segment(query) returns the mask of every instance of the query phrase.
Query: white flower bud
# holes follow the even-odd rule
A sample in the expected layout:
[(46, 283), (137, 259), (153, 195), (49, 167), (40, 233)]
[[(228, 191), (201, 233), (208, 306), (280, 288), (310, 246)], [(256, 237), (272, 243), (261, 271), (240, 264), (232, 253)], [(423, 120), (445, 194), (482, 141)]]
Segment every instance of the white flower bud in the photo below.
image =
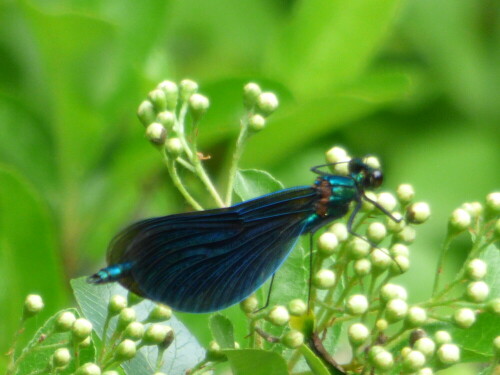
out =
[(356, 275), (361, 277), (370, 274), (372, 268), (371, 263), (368, 259), (358, 259), (354, 264), (354, 270), (356, 274)]
[(93, 328), (91, 322), (86, 319), (82, 318), (79, 318), (74, 321), (72, 328), (72, 332), (74, 337), (79, 341), (81, 341), (88, 337), (91, 333)]
[(147, 126), (146, 132), (146, 136), (148, 140), (155, 144), (159, 145), (164, 143), (166, 138), (166, 130), (163, 125), (157, 122), (153, 122)]
[(436, 345), (433, 340), (427, 337), (422, 337), (416, 341), (414, 345), (414, 349), (419, 351), (424, 354), (426, 358), (430, 358), (433, 356), (436, 349)]
[(407, 356), (412, 350), (412, 348), (408, 346), (406, 346), (401, 349), (401, 357), (403, 358)]
[(349, 242), (347, 246), (348, 246), (348, 253), (351, 258), (356, 259), (365, 258), (363, 257), (367, 256), (370, 251), (371, 246), (367, 241), (357, 237), (353, 237)]
[(318, 239), (318, 250), (319, 254), (325, 257), (332, 255), (335, 252), (338, 247), (339, 242), (338, 241), (336, 235), (330, 232), (324, 232)]
[(88, 362), (83, 365), (77, 369), (75, 375), (101, 375), (101, 369), (96, 364)]
[[(111, 370), (110, 370), (103, 372), (102, 375), (120, 375), (117, 371)], [(153, 374), (156, 375), (160, 373), (158, 373)]]
[(428, 204), (424, 202), (417, 202), (408, 207), (407, 213), (407, 217), (408, 221), (415, 224), (419, 224), (423, 223), (429, 219), (431, 213), (430, 208)]
[(248, 125), (250, 130), (256, 132), (260, 131), (264, 128), (266, 124), (266, 120), (265, 119), (262, 115), (259, 114), (255, 114), (250, 117), (248, 121)]
[(125, 339), (117, 346), (114, 352), (115, 359), (121, 362), (122, 361), (130, 360), (131, 359), (136, 355), (136, 351), (137, 351), (135, 342), (129, 339)]
[(123, 296), (119, 295), (113, 295), (108, 304), (108, 313), (112, 316), (117, 315), (123, 308), (127, 307), (127, 301)]
[(448, 343), (451, 343), (452, 339), (451, 334), (450, 336), (449, 332), (442, 330), (435, 332), (435, 341), (440, 345)]
[(408, 184), (400, 184), (396, 190), (396, 194), (398, 198), (401, 203), (406, 204), (410, 202), (414, 197), (415, 193), (412, 185)]
[(330, 226), (328, 230), (329, 232), (334, 233), (339, 243), (340, 242), (344, 242), (348, 237), (349, 232), (348, 234), (347, 226), (343, 223), (337, 222)]
[(240, 302), (240, 307), (244, 313), (252, 313), (256, 311), (258, 307), (258, 299), (254, 296), (256, 295), (252, 295)]
[(474, 324), (476, 319), (476, 317), (474, 311), (468, 308), (461, 308), (456, 311), (453, 316), (453, 319), (456, 325), (462, 328), (468, 328)]
[(386, 319), (390, 322), (395, 322), (400, 320), (404, 318), (408, 311), (408, 306), (405, 300), (399, 299), (393, 299), (388, 301), (386, 306), (385, 315)]
[(181, 81), (180, 86), (180, 96), (183, 101), (187, 101), (198, 89), (198, 85), (197, 83), (193, 81), (188, 79), (185, 79)]
[(349, 161), (350, 159), (345, 149), (344, 149), (340, 147), (336, 146), (329, 149), (326, 153), (326, 159), (327, 163), (335, 163)]
[(397, 219), (401, 221), (398, 222), (393, 220), (391, 217), (387, 216), (386, 219), (386, 226), (389, 232), (393, 233), (397, 233), (402, 231), (405, 228), (406, 224), (401, 213), (397, 212), (392, 212), (392, 216)]
[(300, 316), (304, 315), (307, 311), (307, 305), (303, 300), (299, 299), (294, 299), (288, 303), (288, 310), (292, 316)]
[(497, 214), (500, 213), (500, 192), (494, 192), (489, 194), (488, 194), (486, 198), (486, 206), (487, 210), (493, 214)]
[(167, 80), (162, 82), (158, 85), (158, 88), (162, 90), (164, 92), (166, 99), (166, 106), (168, 110), (175, 110), (176, 107), (179, 94), (179, 89), (176, 83)]
[(378, 319), (375, 324), (376, 327), (378, 331), (382, 332), (386, 330), (388, 328), (389, 324), (387, 320), (382, 318), (383, 319)]
[(408, 270), (410, 266), (410, 262), (408, 257), (400, 255), (398, 255), (394, 257), (394, 261), (391, 265), (391, 272), (397, 274), (401, 274), (408, 271)]
[(275, 94), (270, 92), (263, 92), (258, 96), (257, 101), (257, 107), (259, 111), (260, 112), (265, 116), (269, 116), (270, 114), (276, 110), (279, 104), (278, 100)]
[(487, 265), (483, 260), (476, 258), (477, 259), (473, 259), (467, 264), (466, 273), (469, 278), (473, 280), (479, 280), (485, 277), (485, 276), (487, 272)]
[(497, 298), (490, 300), (487, 305), (487, 310), (492, 313), (499, 315), (500, 315), (500, 298)]
[(175, 122), (175, 117), (174, 113), (167, 111), (163, 111), (158, 114), (157, 118), (157, 122), (164, 126), (166, 130), (171, 130), (174, 128)]
[(386, 283), (380, 290), (380, 297), (382, 301), (383, 302), (387, 302), (390, 300), (394, 299), (398, 299), (407, 300), (407, 292), (405, 288), (399, 285), (394, 284), (390, 283)]
[(55, 368), (62, 368), (66, 367), (69, 363), (71, 359), (71, 355), (68, 349), (66, 348), (58, 348), (54, 353), (52, 357), (52, 366)]
[(354, 315), (360, 315), (364, 313), (368, 310), (369, 305), (366, 296), (359, 294), (355, 295), (353, 295), (349, 297), (346, 303), (346, 309), (349, 314)]
[(471, 223), (471, 217), (469, 213), (465, 210), (460, 208), (453, 210), (451, 217), (449, 221), (449, 227), (451, 230), (458, 231), (462, 231), (468, 228)]
[(356, 324), (351, 325), (348, 330), (348, 337), (353, 346), (358, 346), (362, 344), (369, 337), (370, 333), (369, 329), (363, 324), (359, 323), (354, 323)]
[(92, 343), (91, 338), (91, 336), (89, 336), (84, 339), (82, 340), (84, 341), (79, 342), (79, 347), (82, 348), (86, 348), (90, 347), (91, 343)]
[(443, 364), (450, 365), (459, 361), (460, 357), (460, 350), (458, 346), (453, 344), (443, 344), (438, 350), (437, 355), (439, 359)]
[(385, 192), (383, 192), (378, 194), (377, 199), (377, 203), (385, 209), (390, 212), (393, 211), (397, 204), (397, 201), (395, 197), (391, 193)]
[(395, 243), (390, 249), (390, 252), (394, 257), (400, 255), (404, 256), (408, 258), (409, 256), (409, 248), (405, 245), (399, 243)]
[(161, 304), (157, 304), (150, 313), (147, 318), (148, 323), (149, 322), (160, 322), (165, 321), (170, 319), (172, 315), (172, 309), (169, 307), (165, 305)]
[(398, 242), (402, 242), (407, 244), (411, 244), (415, 240), (416, 234), (415, 230), (413, 227), (409, 226), (405, 226), (401, 231), (395, 234), (395, 238)]
[(145, 329), (143, 324), (139, 322), (133, 322), (129, 323), (124, 332), (124, 336), (135, 341), (142, 339), (144, 335)]
[(487, 298), (489, 294), (489, 286), (483, 281), (473, 281), (475, 282), (471, 282), (467, 285), (466, 292), (466, 296), (470, 301), (478, 303), (480, 302), (484, 302)]
[(149, 93), (148, 97), (154, 107), (156, 112), (160, 112), (166, 110), (167, 106), (167, 102), (165, 94), (163, 90), (159, 89), (155, 89)]
[(380, 350), (376, 350), (372, 349), (375, 347), (370, 348), (370, 352), (374, 352), (370, 357), (371, 361), (375, 368), (379, 370), (388, 370), (393, 367), (394, 362), (392, 354), (384, 349)]
[(267, 316), (267, 320), (271, 323), (278, 326), (282, 326), (286, 324), (287, 324), (290, 319), (289, 313), (286, 307), (279, 305), (278, 306), (274, 306), (269, 312)]
[(370, 258), (373, 267), (381, 271), (387, 269), (392, 263), (392, 259), (389, 254), (388, 250), (384, 248), (375, 248), (370, 254)]
[(426, 310), (422, 308), (417, 306), (413, 306), (408, 310), (408, 314), (406, 318), (406, 320), (407, 324), (413, 327), (417, 327), (423, 325), (427, 320), (427, 315)]
[(117, 331), (121, 331), (127, 327), (129, 323), (130, 323), (136, 320), (136, 313), (134, 309), (127, 307), (120, 311), (118, 318), (117, 327)]
[(291, 330), (286, 333), (281, 339), (282, 344), (290, 349), (294, 349), (300, 347), (304, 342), (304, 335), (299, 331), (295, 330)]
[(380, 169), (381, 165), (381, 164), (378, 158), (374, 156), (371, 155), (369, 156), (364, 157), (362, 161), (367, 165), (372, 168), (376, 169)]
[(462, 204), (461, 208), (462, 208), (468, 212), (471, 216), (471, 217), (476, 218), (480, 216), (483, 211), (483, 208), (480, 202), (468, 202), (463, 204)]
[(55, 323), (55, 328), (57, 332), (63, 332), (67, 331), (71, 329), (76, 319), (75, 315), (72, 312), (66, 311), (60, 314), (57, 319)]
[(43, 300), (42, 299), (40, 295), (31, 294), (26, 297), (24, 305), (24, 316), (27, 317), (31, 317), (39, 313), (39, 312), (43, 310), (44, 306)]
[(207, 97), (197, 93), (195, 93), (189, 98), (189, 102), (190, 108), (194, 117), (197, 119), (206, 112), (209, 107), (209, 100)]
[(181, 154), (183, 150), (183, 147), (181, 142), (179, 138), (170, 138), (166, 140), (165, 144), (165, 148), (167, 152), (171, 155), (175, 157)]
[(362, 211), (367, 212), (372, 212), (375, 208), (374, 204), (372, 202), (378, 203), (377, 202), (378, 197), (377, 196), (374, 192), (370, 191), (366, 191), (364, 195), (369, 199), (363, 199), (362, 202)]
[(386, 227), (382, 223), (378, 222), (373, 222), (368, 226), (367, 231), (367, 237), (371, 242), (378, 243), (380, 242), (386, 237), (387, 233)]
[(156, 113), (153, 104), (149, 100), (145, 100), (140, 104), (138, 108), (137, 115), (142, 124), (147, 127), (150, 124), (154, 122), (156, 117)]
[(425, 365), (426, 359), (424, 355), (424, 354), (419, 351), (415, 350), (411, 350), (404, 358), (403, 361), (403, 365), (407, 370), (411, 371), (415, 371), (421, 368)]
[(172, 333), (172, 328), (168, 326), (157, 324), (151, 324), (146, 330), (142, 339), (142, 343), (145, 345), (159, 345), (163, 343), (171, 331)]
[(415, 375), (433, 375), (434, 373), (432, 369), (428, 367), (424, 368), (423, 368), (416, 372)]
[(313, 284), (319, 289), (327, 289), (332, 287), (335, 283), (335, 273), (332, 271), (328, 269), (320, 269), (313, 277)]
[(255, 83), (251, 82), (248, 82), (244, 87), (243, 91), (243, 95), (244, 103), (247, 108), (251, 108), (252, 107), (256, 104), (257, 100), (257, 99), (262, 92), (262, 91), (259, 85)]

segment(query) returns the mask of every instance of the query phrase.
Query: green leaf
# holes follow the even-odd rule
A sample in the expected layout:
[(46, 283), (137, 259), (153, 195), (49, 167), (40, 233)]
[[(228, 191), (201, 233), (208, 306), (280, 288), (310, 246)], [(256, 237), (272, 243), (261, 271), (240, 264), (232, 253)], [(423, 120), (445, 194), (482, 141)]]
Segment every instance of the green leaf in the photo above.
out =
[(284, 358), (276, 353), (255, 349), (231, 350), (226, 350), (222, 351), (227, 357), (233, 371), (234, 375), (289, 375)]
[(234, 190), (239, 197), (244, 201), (283, 189), (283, 184), (267, 172), (254, 169), (249, 169), (247, 170), (238, 170), (236, 174), (234, 185)]
[(2, 277), (2, 288), (0, 288), (0, 330), (0, 352), (5, 353), (20, 320), (24, 300), (29, 293), (41, 294), (46, 307), (36, 318), (27, 321), (27, 329), (23, 337), (31, 336), (37, 323), (45, 320), (55, 311), (61, 308), (67, 301), (62, 272), (61, 261), (57, 246), (54, 222), (45, 204), (41, 199), (37, 191), (20, 175), (15, 171), (0, 166), (0, 273)]
[[(71, 354), (71, 361), (68, 367), (59, 374), (72, 374), (76, 369), (75, 355), (71, 343), (71, 332), (54, 333), (55, 323), (60, 314), (66, 311), (73, 313), (76, 317), (80, 316), (76, 309), (72, 308), (60, 311), (50, 318), (45, 323), (36, 333), (23, 351), (24, 358), (20, 364), (17, 375), (22, 375), (29, 374), (37, 370), (43, 369), (49, 363), (50, 358), (57, 349), (65, 347), (69, 349)], [(79, 363), (94, 362), (95, 358), (95, 347), (93, 343), (88, 347), (79, 349)]]
[(304, 343), (299, 349), (312, 371), (316, 375), (331, 375), (329, 371), (321, 359), (319, 359), (309, 347)]
[(490, 289), (490, 298), (496, 298), (500, 297), (500, 273), (496, 271), (500, 269), (500, 250), (493, 243), (481, 254), (480, 258), (485, 261), (488, 266), (488, 271), (486, 275), (484, 280), (488, 285)]
[[(100, 285), (96, 286), (87, 283), (83, 277), (71, 281), (76, 299), (83, 312), (84, 316), (91, 321), (99, 337), (102, 337), (109, 299), (114, 295), (126, 296), (127, 291), (117, 283)], [(163, 358), (163, 364), (160, 371), (173, 375), (184, 375), (187, 370), (195, 366), (205, 355), (204, 350), (198, 343), (194, 337), (174, 315), (167, 323), (174, 330), (175, 336), (174, 342), (166, 351)], [(149, 375), (154, 372), (157, 354), (157, 347), (143, 347), (131, 361), (125, 362), (122, 366), (126, 373), (130, 375)], [(134, 306), (139, 321), (143, 321), (154, 307), (154, 303), (149, 300), (145, 300), (139, 304)], [(117, 319), (113, 318), (109, 334), (109, 337)]]
[(234, 335), (234, 331), (233, 326), (230, 320), (226, 317), (220, 314), (215, 314), (210, 317), (209, 325), (210, 323), (210, 329), (215, 340), (219, 345), (221, 349), (234, 348), (234, 341), (235, 343)]

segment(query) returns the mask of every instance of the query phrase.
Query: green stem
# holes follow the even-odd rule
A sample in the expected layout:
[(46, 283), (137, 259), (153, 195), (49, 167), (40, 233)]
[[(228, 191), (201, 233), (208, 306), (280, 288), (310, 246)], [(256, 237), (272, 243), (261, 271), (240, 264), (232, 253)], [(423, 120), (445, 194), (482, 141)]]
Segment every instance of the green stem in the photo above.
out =
[(293, 353), (288, 361), (287, 368), (288, 366), (288, 371), (291, 373), (293, 369), (296, 365), (300, 359), (302, 355), (300, 351), (297, 348)]
[(238, 137), (232, 159), (231, 164), (229, 171), (228, 182), (225, 201), (226, 206), (230, 206), (232, 201), (232, 197), (234, 182), (236, 174), (238, 164), (241, 158), (244, 148), (245, 143), (249, 136), (248, 129), (248, 125), (246, 120), (242, 120), (240, 132)]
[(192, 207), (199, 211), (203, 210), (203, 208), (191, 195), (184, 186), (178, 174), (177, 169), (175, 165), (175, 161), (169, 159), (164, 151), (163, 154), (164, 158), (164, 162), (166, 165), (168, 170), (174, 184), (179, 191)]
[(185, 168), (192, 172), (192, 173), (196, 173), (194, 166), (189, 163), (189, 162), (184, 159), (180, 157), (177, 157), (175, 160), (181, 165)]
[(444, 263), (445, 256), (447, 252), (448, 251), (452, 240), (454, 236), (450, 233), (448, 233), (442, 248), (441, 251), (437, 265), (434, 282), (433, 286), (432, 297), (435, 297), (439, 286), (439, 283)]
[(104, 356), (105, 355), (107, 338), (107, 333), (109, 326), (109, 325), (111, 318), (111, 317), (108, 311), (104, 324), (102, 339), (102, 347), (97, 360), (97, 363), (100, 363)]
[(155, 372), (159, 372), (162, 366), (163, 362), (163, 356), (166, 349), (167, 348), (158, 348), (158, 354), (156, 363)]

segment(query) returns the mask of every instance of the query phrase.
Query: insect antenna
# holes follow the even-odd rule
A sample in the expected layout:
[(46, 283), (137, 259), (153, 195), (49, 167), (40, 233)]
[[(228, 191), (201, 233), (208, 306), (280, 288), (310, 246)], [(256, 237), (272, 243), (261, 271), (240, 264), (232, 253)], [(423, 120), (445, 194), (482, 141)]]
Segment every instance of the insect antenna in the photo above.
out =
[(313, 173), (315, 173), (319, 175), (329, 175), (330, 173), (325, 172), (318, 170), (321, 168), (329, 167), (341, 164), (349, 163), (351, 161), (339, 161), (341, 162), (328, 163), (315, 166), (310, 169)]

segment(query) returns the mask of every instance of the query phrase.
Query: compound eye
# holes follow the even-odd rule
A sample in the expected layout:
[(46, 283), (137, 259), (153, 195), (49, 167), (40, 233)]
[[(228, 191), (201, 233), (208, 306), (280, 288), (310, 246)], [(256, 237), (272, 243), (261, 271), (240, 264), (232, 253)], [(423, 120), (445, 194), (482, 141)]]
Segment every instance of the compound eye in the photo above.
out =
[(383, 173), (379, 170), (374, 170), (370, 175), (368, 181), (369, 187), (372, 188), (377, 188), (382, 185), (383, 179)]

